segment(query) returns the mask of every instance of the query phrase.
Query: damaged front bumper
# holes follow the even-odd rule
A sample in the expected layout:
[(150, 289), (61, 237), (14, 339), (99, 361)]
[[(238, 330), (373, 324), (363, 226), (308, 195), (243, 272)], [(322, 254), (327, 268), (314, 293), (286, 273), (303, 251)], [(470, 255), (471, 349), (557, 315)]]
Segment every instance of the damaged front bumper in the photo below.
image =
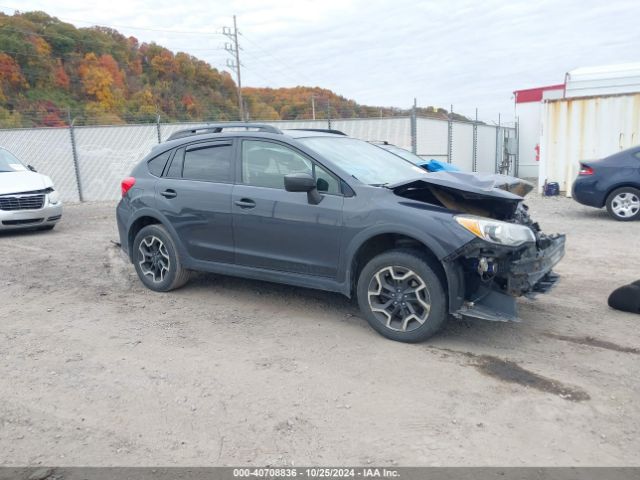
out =
[(531, 297), (537, 294), (546, 292), (557, 282), (558, 276), (552, 272), (553, 267), (564, 257), (566, 237), (562, 234), (543, 238), (544, 247), (533, 245), (520, 249), (492, 246), (472, 242), (454, 261), (460, 262), (464, 287), (463, 301), (451, 312), (455, 317), (499, 321), (519, 321), (517, 312), (516, 297), (523, 296)]
[(564, 234), (548, 238), (549, 244), (545, 249), (538, 250), (534, 257), (525, 257), (512, 262), (508, 277), (507, 293), (514, 296), (527, 295), (531, 295), (537, 293), (545, 293), (557, 280), (558, 276), (552, 273), (552, 268), (563, 258), (565, 251), (565, 244), (566, 238)]

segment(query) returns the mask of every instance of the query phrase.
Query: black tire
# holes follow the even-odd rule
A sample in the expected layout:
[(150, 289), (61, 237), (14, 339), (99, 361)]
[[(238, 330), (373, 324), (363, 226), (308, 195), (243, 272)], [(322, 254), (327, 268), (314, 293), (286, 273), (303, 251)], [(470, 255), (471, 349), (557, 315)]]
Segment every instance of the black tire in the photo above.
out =
[[(640, 218), (640, 190), (632, 187), (621, 187), (611, 192), (606, 199), (606, 207), (610, 216), (619, 221), (632, 221)], [(631, 202), (626, 210), (620, 209), (619, 204), (622, 196), (622, 199), (627, 199)], [(630, 205), (638, 205), (634, 207)]]
[[(397, 249), (376, 256), (365, 265), (360, 274), (357, 285), (357, 299), (361, 311), (371, 327), (387, 338), (398, 341), (411, 343), (423, 341), (434, 335), (442, 326), (447, 318), (447, 300), (442, 282), (427, 257), (417, 250), (409, 249)], [(391, 309), (397, 308), (403, 310), (396, 313), (374, 311), (372, 305), (382, 306), (383, 303)], [(412, 288), (411, 283), (403, 290), (402, 281), (394, 281), (393, 277), (409, 276), (407, 281), (412, 282), (410, 273), (414, 275)], [(420, 293), (415, 293), (416, 299), (409, 299), (401, 295), (415, 287), (420, 286)], [(393, 293), (388, 293), (390, 285), (395, 282)], [(413, 316), (421, 317), (422, 323), (417, 319), (409, 319)], [(380, 291), (383, 295), (369, 294), (375, 291)], [(382, 287), (378, 279), (382, 279), (386, 286)], [(429, 304), (430, 308), (426, 310), (423, 304)]]
[[(161, 224), (154, 224), (143, 227), (134, 238), (132, 256), (134, 265), (141, 282), (149, 289), (160, 292), (165, 292), (176, 289), (184, 285), (189, 280), (190, 271), (183, 268), (174, 242), (167, 230)], [(151, 255), (143, 255), (142, 250), (147, 251)], [(155, 264), (152, 258), (155, 254)]]

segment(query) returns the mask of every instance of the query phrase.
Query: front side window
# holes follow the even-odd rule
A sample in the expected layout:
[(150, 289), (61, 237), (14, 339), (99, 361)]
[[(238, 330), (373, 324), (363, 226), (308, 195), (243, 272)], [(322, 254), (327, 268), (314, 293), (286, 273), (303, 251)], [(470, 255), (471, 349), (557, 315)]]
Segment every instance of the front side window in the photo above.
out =
[(183, 162), (182, 177), (185, 179), (214, 182), (229, 183), (232, 179), (232, 148), (230, 144), (222, 145), (206, 145), (200, 146), (196, 145), (188, 148), (185, 153)]
[(242, 183), (249, 185), (263, 187), (284, 189), (284, 176), (293, 173), (306, 173), (316, 178), (319, 191), (326, 193), (336, 194), (340, 193), (340, 186), (338, 180), (324, 169), (290, 148), (271, 142), (245, 140), (242, 144)]

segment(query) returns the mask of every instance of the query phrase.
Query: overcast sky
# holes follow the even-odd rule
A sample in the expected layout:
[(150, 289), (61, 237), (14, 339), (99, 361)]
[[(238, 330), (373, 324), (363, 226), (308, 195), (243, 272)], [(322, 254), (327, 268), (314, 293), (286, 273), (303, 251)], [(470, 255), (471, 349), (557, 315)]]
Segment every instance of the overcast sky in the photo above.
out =
[(21, 11), (41, 10), (80, 27), (96, 24), (113, 26), (126, 35), (134, 35), (142, 41), (154, 41), (171, 49), (186, 51), (224, 70), (228, 55), (223, 49), (226, 38), (220, 34), (222, 27), (232, 25), (231, 15), (236, 14), (240, 33), (243, 85), (278, 87), (302, 85), (325, 87), (360, 103), (385, 106), (409, 107), (417, 96), (419, 106), (434, 105), (472, 115), (477, 106), (482, 120), (496, 120), (498, 113), (513, 119), (513, 90), (562, 82), (566, 71), (577, 67), (640, 61), (640, 0), (545, 0), (513, 1), (319, 0), (208, 0), (113, 0), (96, 2), (75, 0), (1, 0), (0, 10), (10, 14), (18, 7)]

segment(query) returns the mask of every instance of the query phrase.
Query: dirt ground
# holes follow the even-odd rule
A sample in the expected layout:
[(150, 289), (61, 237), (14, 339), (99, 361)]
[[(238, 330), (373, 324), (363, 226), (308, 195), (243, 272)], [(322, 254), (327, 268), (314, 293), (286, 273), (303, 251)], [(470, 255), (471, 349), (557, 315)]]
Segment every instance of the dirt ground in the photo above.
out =
[(3, 261), (0, 267), (0, 465), (120, 466), (225, 465), (640, 465), (640, 361), (640, 316), (611, 310), (605, 303), (612, 288), (640, 278), (640, 224), (610, 221), (605, 212), (580, 206), (568, 199), (532, 197), (528, 203), (544, 230), (568, 233), (567, 255), (556, 270), (563, 277), (555, 289), (535, 300), (520, 300), (522, 324), (450, 321), (444, 331), (426, 344), (410, 345), (392, 342), (376, 334), (359, 315), (356, 304), (339, 295), (201, 273), (182, 290), (160, 295), (144, 289), (114, 243), (117, 238), (113, 204), (67, 205), (62, 222), (50, 233), (0, 234)]

